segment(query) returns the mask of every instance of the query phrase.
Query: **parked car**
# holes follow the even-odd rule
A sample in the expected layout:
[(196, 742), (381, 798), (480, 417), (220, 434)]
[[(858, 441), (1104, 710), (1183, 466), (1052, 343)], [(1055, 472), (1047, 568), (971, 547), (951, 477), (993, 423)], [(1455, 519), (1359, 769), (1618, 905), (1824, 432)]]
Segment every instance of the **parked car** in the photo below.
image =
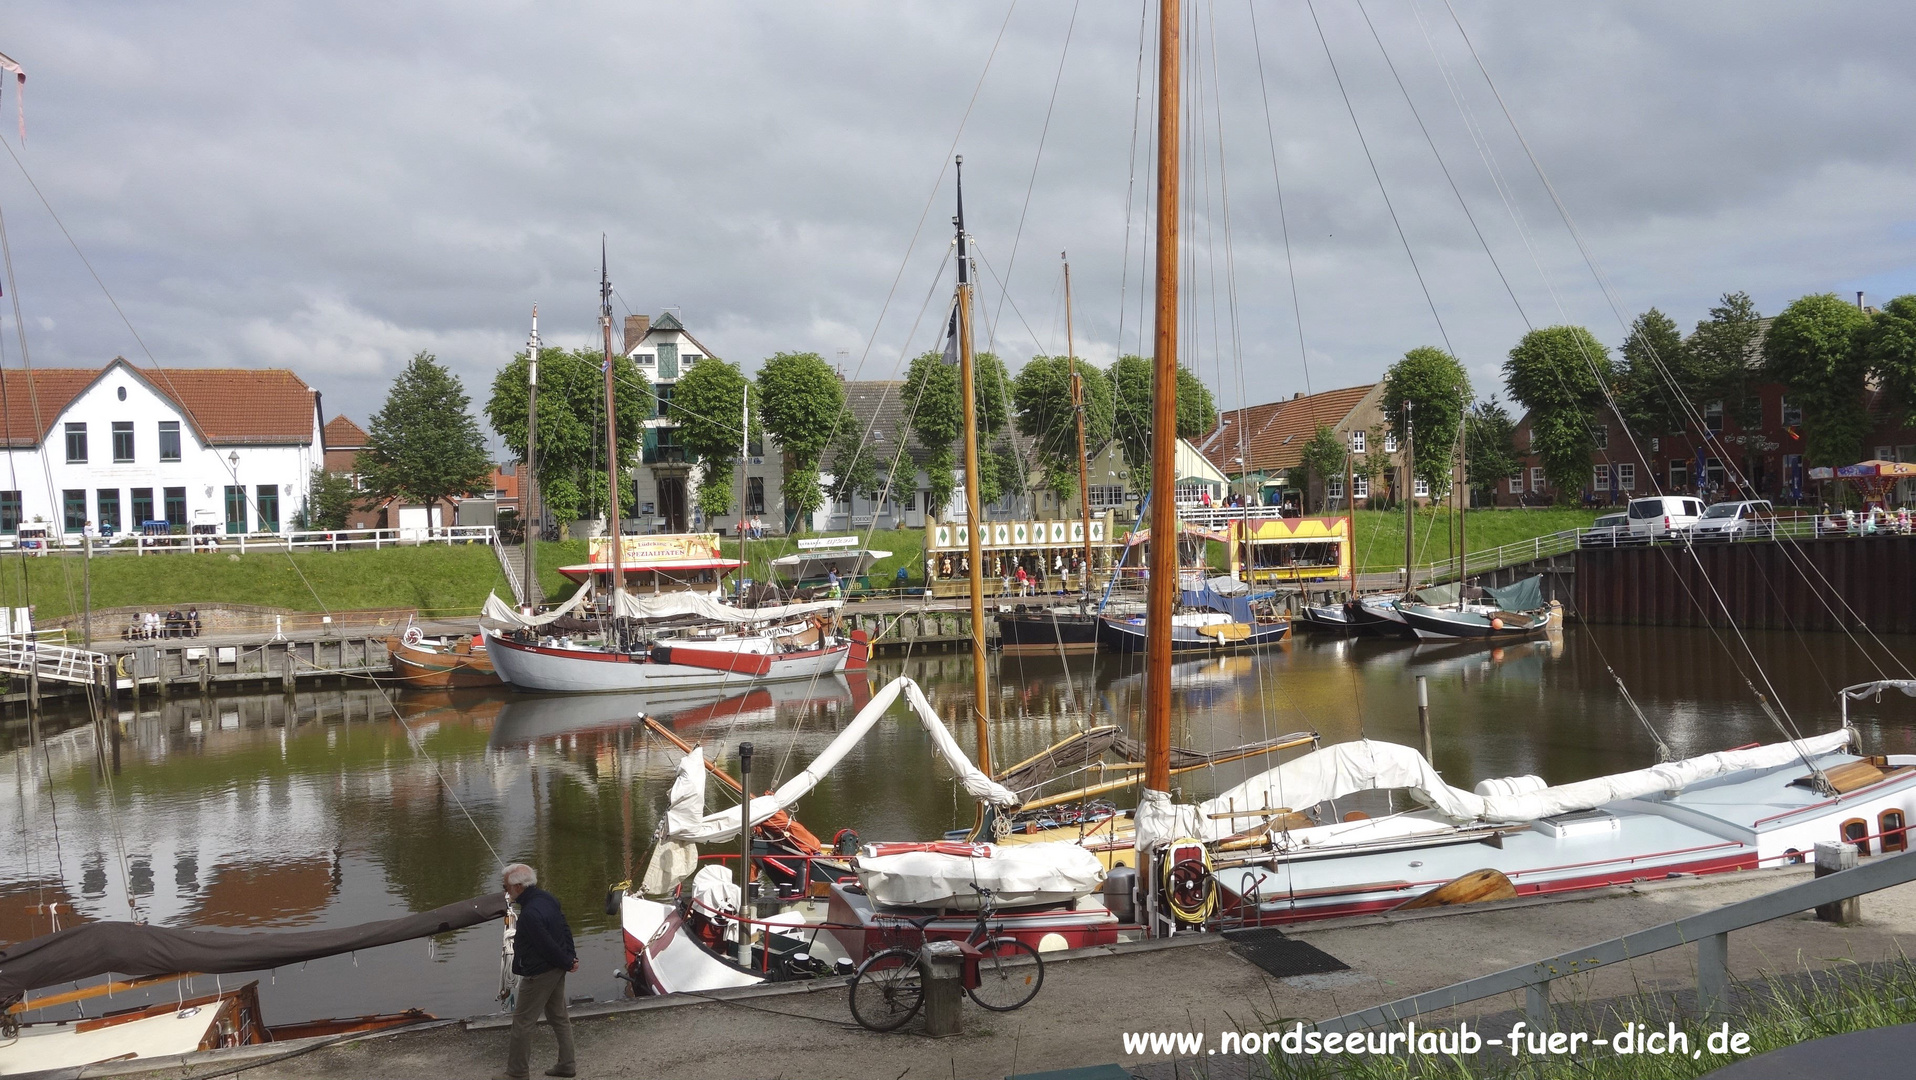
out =
[(1614, 547), (1631, 541), (1627, 513), (1614, 513), (1597, 517), (1590, 528), (1584, 531), (1578, 538), (1579, 547)]
[(1691, 528), (1691, 536), (1698, 541), (1752, 539), (1772, 539), (1775, 534), (1776, 523), (1773, 505), (1767, 500), (1722, 501), (1711, 505)]
[(1681, 534), (1689, 529), (1704, 513), (1704, 505), (1699, 498), (1687, 496), (1653, 496), (1631, 500), (1626, 511), (1632, 538), (1641, 541), (1652, 541)]

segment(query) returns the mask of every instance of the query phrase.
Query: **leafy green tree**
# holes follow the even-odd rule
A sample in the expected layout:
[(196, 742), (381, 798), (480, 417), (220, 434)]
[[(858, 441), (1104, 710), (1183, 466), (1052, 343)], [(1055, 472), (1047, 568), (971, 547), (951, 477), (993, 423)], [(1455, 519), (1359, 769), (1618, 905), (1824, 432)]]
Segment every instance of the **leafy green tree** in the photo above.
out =
[[(701, 468), (697, 504), (709, 522), (722, 521), (733, 509), (733, 474), (742, 446), (742, 411), (752, 387), (737, 366), (714, 357), (707, 357), (682, 374), (677, 382), (668, 409), (670, 419), (678, 425), (680, 442), (699, 459)], [(758, 402), (751, 401), (752, 431), (760, 431)]]
[[(884, 447), (869, 439), (853, 414), (847, 408), (835, 424), (836, 434), (828, 452), (832, 477), (831, 494), (834, 499), (843, 499), (854, 493), (874, 499), (887, 488), (892, 460)], [(909, 470), (910, 457), (905, 456), (900, 465)]]
[[(595, 516), (606, 507), (609, 486), (605, 466), (605, 420), (603, 354), (594, 347), (568, 351), (551, 346), (540, 351), (539, 364), (537, 483), (540, 503), (561, 526), (583, 516)], [(621, 474), (636, 464), (642, 447), (645, 421), (654, 407), (650, 383), (629, 357), (614, 354), (613, 363), (617, 442)], [(522, 352), (496, 374), (485, 410), (488, 421), (517, 461), (524, 463), (527, 449), (528, 355)]]
[(1503, 368), (1506, 392), (1530, 413), (1533, 449), (1540, 455), (1547, 478), (1563, 492), (1582, 491), (1591, 476), (1594, 447), (1592, 419), (1604, 402), (1604, 389), (1613, 376), (1608, 350), (1581, 326), (1556, 326), (1530, 331), (1511, 351)]
[(1745, 429), (1756, 427), (1760, 420), (1760, 399), (1756, 388), (1762, 377), (1762, 359), (1758, 352), (1758, 342), (1762, 335), (1762, 318), (1747, 293), (1726, 293), (1704, 320), (1700, 321), (1686, 344), (1691, 364), (1683, 375), (1696, 381), (1685, 390), (1697, 401), (1722, 401), (1725, 415)]
[(1344, 442), (1330, 425), (1320, 425), (1312, 437), (1301, 449), (1300, 465), (1304, 475), (1299, 486), (1308, 492), (1310, 483), (1313, 479), (1321, 484), (1344, 476), (1347, 450)]
[(779, 353), (764, 361), (756, 377), (757, 398), (762, 404), (764, 427), (779, 444), (786, 458), (781, 490), (787, 514), (801, 524), (823, 504), (823, 493), (818, 482), (821, 456), (835, 436), (843, 437), (845, 425), (862, 438), (845, 407), (845, 386), (835, 371), (816, 353)]
[(493, 465), (462, 385), (431, 353), (420, 350), (397, 376), (384, 404), (369, 424), (367, 445), (358, 458), (358, 469), (367, 492), (376, 500), (396, 498), (409, 503), (432, 504), (448, 498), (468, 496), (489, 490)]
[(1861, 346), (1871, 319), (1857, 307), (1832, 293), (1800, 297), (1772, 320), (1763, 347), (1766, 374), (1787, 386), (1791, 401), (1800, 402), (1804, 410), (1805, 458), (1809, 465), (1841, 465), (1856, 462), (1869, 428), (1863, 397), (1868, 364)]
[(1859, 336), (1859, 347), (1870, 374), (1882, 387), (1891, 405), (1899, 411), (1903, 423), (1916, 422), (1916, 295), (1905, 295), (1891, 300), (1870, 318), (1870, 323)]
[[(1132, 475), (1133, 486), (1141, 490), (1149, 490), (1153, 419), (1154, 364), (1152, 359), (1126, 354), (1116, 361), (1109, 372), (1114, 397), (1114, 428)], [(1214, 398), (1197, 375), (1180, 366), (1178, 376), (1178, 437), (1187, 439), (1202, 436), (1217, 426), (1217, 413)]]
[(955, 489), (953, 444), (962, 434), (962, 401), (958, 367), (944, 364), (941, 352), (931, 351), (916, 357), (910, 365), (902, 392), (902, 400), (912, 434), (926, 455), (924, 466), (927, 475), (928, 510), (940, 511), (949, 504)]
[(1381, 427), (1373, 427), (1366, 431), (1366, 453), (1353, 462), (1352, 476), (1364, 478), (1370, 501), (1368, 505), (1376, 506), (1381, 504), (1383, 493), (1380, 485), (1385, 473), (1388, 456), (1383, 450), (1385, 429)]
[[(1012, 386), (1017, 431), (1032, 441), (1034, 454), (1045, 475), (1048, 488), (1063, 502), (1076, 497), (1079, 480), (1077, 422), (1071, 387), (1069, 358), (1035, 356), (1024, 366)], [(1102, 371), (1080, 360), (1077, 366), (1083, 389), (1085, 445), (1088, 451), (1102, 446), (1112, 438), (1114, 404), (1110, 382)]]
[(1632, 431), (1647, 436), (1682, 432), (1692, 425), (1683, 403), (1708, 384), (1698, 366), (1696, 355), (1684, 341), (1673, 320), (1654, 307), (1635, 318), (1621, 349), (1622, 370), (1618, 373), (1616, 395), (1620, 413)]
[(1494, 394), (1488, 399), (1477, 403), (1466, 417), (1466, 479), (1472, 488), (1493, 495), (1497, 485), (1517, 471), (1519, 460), (1514, 447), (1515, 422)]
[(1437, 348), (1426, 346), (1412, 349), (1386, 372), (1383, 408), (1387, 424), (1402, 444), (1406, 436), (1404, 404), (1411, 404), (1409, 422), (1414, 458), (1414, 476), (1426, 480), (1434, 492), (1444, 486), (1451, 475), (1458, 429), (1473, 392), (1465, 368), (1450, 354)]
[(315, 467), (310, 477), (305, 513), (308, 527), (323, 530), (337, 530), (345, 528), (350, 513), (359, 496), (355, 490), (350, 476), (330, 472), (322, 467)]

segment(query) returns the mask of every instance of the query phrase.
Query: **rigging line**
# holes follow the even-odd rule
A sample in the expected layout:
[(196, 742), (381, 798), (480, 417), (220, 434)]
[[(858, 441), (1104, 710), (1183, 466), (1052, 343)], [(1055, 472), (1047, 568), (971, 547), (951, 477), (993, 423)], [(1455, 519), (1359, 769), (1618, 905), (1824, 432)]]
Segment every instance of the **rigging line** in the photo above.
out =
[[(1211, 155), (1206, 143), (1208, 132), (1202, 122), (1207, 103), (1204, 87), (1202, 39), (1194, 37), (1192, 51), (1196, 62), (1192, 76), (1199, 93), (1193, 102), (1195, 142), (1200, 151), (1203, 179), (1201, 186), (1204, 197), (1205, 244), (1213, 342), (1212, 346), (1214, 379), (1217, 385), (1223, 385), (1223, 353), (1219, 326), (1216, 248), (1213, 229), (1215, 222), (1211, 204)], [(1208, 102), (1212, 114), (1219, 122), (1217, 147), (1219, 184), (1223, 184), (1222, 105), (1216, 98), (1217, 90), (1215, 55), (1213, 51), (1212, 62), (1212, 94)], [(1194, 358), (1191, 370), (1198, 375), (1201, 370)], [(1192, 18), (1195, 23), (1198, 15), (1197, 3), (1193, 4)]]
[(1307, 352), (1291, 241), (1288, 230), (1288, 220), (1274, 138), (1274, 127), (1261, 50), (1261, 36), (1257, 28), (1255, 2), (1245, 0), (1251, 19), (1253, 44), (1257, 59), (1257, 69), (1266, 122), (1267, 138), (1271, 156), (1273, 178), (1276, 191), (1287, 274), (1307, 396), (1312, 396)]
[[(1059, 60), (1029, 179), (1022, 209), (1010, 250), (1005, 278), (1008, 282), (1015, 268), (1015, 260), (1041, 161), (1043, 152), (1075, 25), (1080, 0), (1074, 0), (1073, 6)], [(992, 349), (994, 342), (987, 338), (987, 352)], [(1004, 302), (1001, 296), (1000, 313)], [(994, 315), (994, 325), (998, 316)]]
[(1424, 297), (1445, 343), (1446, 351), (1455, 356), (1455, 350), (1450, 341), (1427, 285), (1388, 194), (1357, 117), (1316, 12), (1313, 0), (1305, 0), (1344, 103), (1352, 120), (1372, 173), (1378, 185), (1396, 232), (1410, 262)]
[(1143, 98), (1143, 78), (1146, 38), (1150, 0), (1141, 0), (1139, 38), (1134, 87), (1134, 102), (1133, 123), (1130, 144), (1129, 169), (1125, 200), (1125, 220), (1123, 250), (1121, 261), (1121, 283), (1116, 338), (1116, 345), (1119, 355), (1123, 353), (1124, 328), (1129, 276), (1129, 252), (1133, 219), (1132, 213), (1137, 167), (1138, 134)]

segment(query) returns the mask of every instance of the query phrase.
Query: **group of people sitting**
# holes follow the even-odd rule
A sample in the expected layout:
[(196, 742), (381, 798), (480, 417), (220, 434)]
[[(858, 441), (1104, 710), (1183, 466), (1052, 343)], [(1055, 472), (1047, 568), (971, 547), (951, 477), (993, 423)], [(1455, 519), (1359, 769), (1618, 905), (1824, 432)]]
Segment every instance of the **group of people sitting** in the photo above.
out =
[(198, 637), (202, 629), (200, 617), (196, 607), (183, 611), (176, 609), (163, 613), (153, 612), (141, 612), (122, 632), (122, 640), (149, 640), (167, 638)]

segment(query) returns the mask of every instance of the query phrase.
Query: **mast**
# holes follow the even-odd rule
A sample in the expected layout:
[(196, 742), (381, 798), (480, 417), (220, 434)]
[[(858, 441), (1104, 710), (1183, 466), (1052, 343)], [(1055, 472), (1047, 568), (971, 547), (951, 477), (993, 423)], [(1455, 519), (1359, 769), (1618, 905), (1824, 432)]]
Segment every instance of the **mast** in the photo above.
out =
[[(741, 563), (747, 562), (745, 550), (747, 503), (749, 435), (749, 398), (750, 384), (747, 380), (742, 390), (741, 413), (741, 448), (738, 498), (739, 502), (739, 513), (737, 534)], [(740, 603), (744, 604), (743, 573), (740, 574), (737, 596)]]
[(602, 234), (601, 324), (603, 333), (604, 373), (604, 388), (608, 466), (608, 523), (611, 546), (613, 599), (612, 618), (617, 619), (617, 598), (624, 590), (619, 502), (620, 471), (618, 466), (612, 337), (611, 288), (606, 266), (605, 241)]
[(1465, 536), (1468, 497), (1467, 484), (1466, 436), (1467, 412), (1460, 420), (1457, 449), (1457, 478), (1455, 484), (1458, 522), (1457, 531), (1458, 548), (1457, 556), (1458, 610), (1463, 611), (1466, 562)]
[(1082, 379), (1077, 368), (1072, 326), (1071, 283), (1067, 253), (1061, 252), (1063, 262), (1067, 340), (1067, 355), (1076, 428), (1081, 514), (1083, 522), (1084, 543), (1081, 597), (1088, 602), (1090, 596), (1092, 559), (1091, 518), (1088, 490), (1088, 468), (1085, 426), (1085, 404)]
[(1414, 534), (1414, 489), (1415, 473), (1414, 440), (1411, 403), (1407, 399), (1404, 403), (1404, 451), (1405, 485), (1404, 492), (1406, 511), (1404, 557), (1404, 591), (1407, 599), (1413, 589), (1412, 562)]
[(980, 468), (977, 436), (971, 303), (973, 290), (969, 272), (968, 239), (965, 231), (962, 198), (962, 155), (957, 158), (957, 211), (955, 219), (958, 266), (958, 317), (960, 376), (962, 392), (965, 485), (968, 526), (969, 583), (974, 679), (974, 714), (979, 769), (990, 776), (991, 768), (988, 716), (989, 690), (985, 637), (981, 530), (983, 521), (979, 490)]
[(1158, 79), (1156, 280), (1150, 566), (1148, 576), (1146, 689), (1144, 708), (1146, 727), (1146, 790), (1161, 792), (1169, 791), (1171, 624), (1178, 573), (1178, 546), (1175, 489), (1179, 229), (1179, 176), (1180, 0), (1160, 0)]
[(528, 342), (529, 367), (528, 372), (528, 432), (525, 475), (521, 479), (521, 519), (524, 530), (524, 598), (529, 609), (536, 609), (536, 584), (535, 535), (539, 527), (533, 513), (536, 464), (537, 404), (537, 384), (540, 341), (537, 329), (537, 302), (533, 306), (531, 331)]
[[(1349, 562), (1350, 600), (1354, 605), (1358, 599), (1357, 570), (1354, 555), (1355, 550), (1354, 501), (1354, 463), (1347, 447), (1346, 458), (1346, 509), (1347, 531), (1345, 547), (1345, 557)], [(1347, 616), (1347, 622), (1354, 622), (1353, 617)]]

